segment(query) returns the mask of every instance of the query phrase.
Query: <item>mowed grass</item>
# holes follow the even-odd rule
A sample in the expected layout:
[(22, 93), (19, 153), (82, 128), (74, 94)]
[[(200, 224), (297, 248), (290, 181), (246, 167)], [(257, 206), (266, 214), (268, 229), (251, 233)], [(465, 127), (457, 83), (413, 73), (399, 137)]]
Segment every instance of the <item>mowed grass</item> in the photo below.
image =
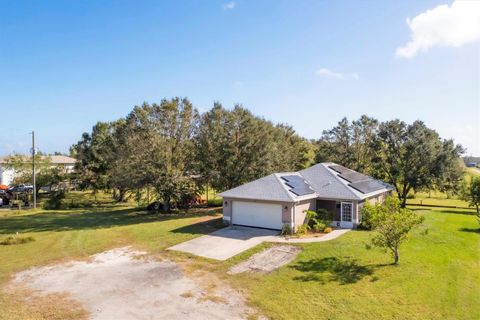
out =
[[(225, 262), (215, 261), (164, 251), (167, 247), (213, 231), (221, 226), (219, 210), (203, 209), (171, 216), (149, 214), (136, 208), (132, 204), (116, 205), (105, 199), (103, 203), (87, 209), (48, 211), (43, 210), (19, 212), (0, 211), (0, 240), (18, 232), (22, 236), (33, 237), (35, 241), (16, 245), (0, 246), (0, 286), (5, 285), (14, 273), (32, 267), (63, 261), (86, 258), (90, 255), (112, 248), (128, 245), (173, 259), (188, 260), (193, 270), (212, 272), (244, 293), (250, 303), (272, 319), (480, 319), (480, 227), (472, 210), (413, 207), (426, 218), (424, 224), (413, 232), (411, 237), (401, 248), (400, 266), (391, 266), (392, 257), (378, 248), (367, 250), (365, 246), (373, 233), (364, 231), (352, 231), (333, 241), (300, 245), (303, 250), (295, 261), (269, 274), (243, 274), (232, 276), (225, 274), (228, 268), (271, 244), (263, 244)], [(22, 292), (8, 291), (0, 294), (0, 319), (79, 319), (86, 315), (77, 305), (66, 309), (70, 302), (61, 297), (49, 297), (30, 299), (35, 305), (25, 304)]]
[[(222, 226), (218, 208), (202, 209), (180, 212), (176, 215), (151, 214), (134, 207), (131, 203), (123, 204), (114, 204), (108, 196), (100, 195), (92, 208), (50, 211), (42, 210), (13, 211), (7, 210), (0, 210), (0, 241), (12, 236), (19, 237), (32, 237), (35, 241), (13, 245), (0, 245), (0, 319), (18, 320), (16, 319), (86, 319), (88, 315), (81, 305), (60, 294), (48, 295), (37, 295), (26, 289), (9, 286), (9, 281), (14, 273), (32, 267), (76, 259), (84, 259), (93, 254), (116, 247), (129, 246), (155, 254), (170, 246), (213, 231)], [(78, 193), (69, 195), (68, 201), (84, 202), (88, 204), (92, 196)]]
[(173, 245), (213, 231), (221, 226), (220, 210), (213, 208), (192, 210), (174, 215), (150, 214), (135, 207), (131, 204), (116, 205), (106, 201), (93, 208), (49, 211), (40, 209), (36, 210), (16, 211), (4, 210), (0, 211), (0, 241), (18, 233), (22, 237), (33, 237), (36, 241), (15, 245), (0, 245), (0, 284), (6, 282), (13, 273), (34, 266), (43, 265), (52, 262), (77, 258), (83, 258), (110, 248), (129, 245), (155, 253)]
[(472, 214), (446, 213), (436, 209), (419, 211), (426, 219), (423, 225), (413, 232), (412, 236), (401, 248), (400, 266), (393, 266), (391, 256), (379, 249), (366, 250), (366, 245), (373, 233), (365, 231), (352, 231), (333, 241), (302, 245), (303, 251), (294, 262), (270, 274), (245, 274), (231, 277), (236, 286), (248, 292), (249, 302), (262, 309), (271, 319), (480, 319), (480, 241), (479, 224)]

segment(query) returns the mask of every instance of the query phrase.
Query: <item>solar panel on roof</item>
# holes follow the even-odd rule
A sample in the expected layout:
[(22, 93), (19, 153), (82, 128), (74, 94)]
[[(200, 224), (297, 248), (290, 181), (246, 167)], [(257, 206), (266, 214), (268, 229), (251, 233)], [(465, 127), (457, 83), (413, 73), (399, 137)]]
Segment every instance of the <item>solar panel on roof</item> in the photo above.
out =
[(298, 196), (301, 196), (311, 194), (315, 192), (311, 189), (311, 187), (306, 182), (303, 177), (296, 175), (288, 175), (280, 177), (286, 182), (285, 184), (290, 188), (292, 189), (288, 190)]
[(380, 182), (376, 180), (370, 179), (372, 180), (367, 180), (359, 182), (354, 183), (350, 183), (349, 186), (365, 194), (380, 190), (385, 188), (385, 185)]
[(347, 168), (340, 165), (331, 165), (333, 166), (329, 166), (329, 168), (341, 174), (345, 172), (351, 171), (351, 170)]
[(304, 188), (300, 189), (296, 188), (298, 189), (293, 189), (290, 191), (299, 196), (307, 195), (315, 192), (309, 188)]
[(295, 175), (285, 175), (287, 176), (282, 176), (281, 178), (286, 181), (288, 182), (299, 181), (303, 181), (303, 178), (299, 176)]
[(348, 181), (352, 183), (370, 179), (369, 177), (363, 174), (350, 170), (349, 172), (345, 172), (339, 175), (339, 176)]

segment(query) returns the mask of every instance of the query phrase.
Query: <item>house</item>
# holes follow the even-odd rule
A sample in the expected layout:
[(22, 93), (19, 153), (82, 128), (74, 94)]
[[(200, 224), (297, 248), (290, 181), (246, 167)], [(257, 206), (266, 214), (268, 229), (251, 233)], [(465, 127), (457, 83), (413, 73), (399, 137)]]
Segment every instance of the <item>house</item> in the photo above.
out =
[(306, 210), (327, 209), (334, 214), (333, 226), (344, 228), (355, 228), (361, 221), (361, 209), (367, 200), (371, 203), (383, 202), (386, 196), (390, 194), (394, 187), (388, 184), (334, 163), (321, 163), (297, 172), (275, 173), (224, 192), (219, 195), (223, 198), (223, 220), (232, 225), (239, 225), (281, 230), (284, 224), (289, 224), (294, 231), (305, 222)]
[(468, 167), (477, 167), (477, 162), (472, 162), (474, 161), (470, 162), (467, 162), (466, 165)]
[[(65, 172), (72, 172), (76, 163), (76, 159), (67, 156), (59, 155), (50, 155), (48, 157), (52, 166), (56, 167), (60, 166), (64, 167)], [(0, 157), (0, 184), (7, 185), (11, 185), (12, 182), (15, 176), (15, 171), (5, 166), (8, 157)], [(31, 163), (31, 158), (25, 155), (25, 163)]]

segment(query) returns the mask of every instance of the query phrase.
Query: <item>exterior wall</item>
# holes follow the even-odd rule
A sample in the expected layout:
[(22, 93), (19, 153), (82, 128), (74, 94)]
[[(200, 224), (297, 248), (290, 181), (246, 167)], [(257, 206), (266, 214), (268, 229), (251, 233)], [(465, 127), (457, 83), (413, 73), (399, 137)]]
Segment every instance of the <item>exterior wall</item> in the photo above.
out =
[(370, 204), (375, 205), (377, 203), (382, 203), (384, 202), (386, 197), (386, 193), (382, 193), (382, 194), (366, 199), (368, 200)]
[(3, 184), (9, 186), (11, 183), (14, 177), (14, 171), (10, 169), (7, 169), (3, 167), (0, 165), (0, 184)]
[(306, 210), (313, 210), (313, 212), (316, 208), (316, 199), (312, 199), (308, 200), (305, 200), (300, 202), (295, 205), (294, 214), (294, 228), (296, 232), (297, 228), (303, 224), (304, 224), (306, 216)]
[(371, 204), (382, 203), (385, 199), (388, 193), (384, 193), (374, 197), (364, 200), (358, 202), (349, 200), (329, 200), (317, 199), (305, 200), (295, 204), (287, 202), (256, 200), (245, 199), (223, 198), (223, 220), (230, 225), (232, 222), (232, 201), (242, 201), (263, 203), (282, 204), (282, 223), (289, 223), (293, 229), (297, 230), (299, 226), (305, 222), (306, 210), (317, 210), (322, 208), (334, 213), (332, 226), (339, 226), (341, 219), (341, 202), (351, 202), (353, 205), (352, 211), (353, 227), (356, 228), (361, 221), (361, 209), (368, 200)]
[(278, 204), (282, 204), (282, 223), (288, 223), (292, 225), (292, 216), (294, 204), (292, 203), (276, 201), (252, 200), (246, 199), (223, 198), (223, 219), (227, 224), (232, 224), (232, 213), (233, 201), (252, 202), (263, 203)]
[(361, 214), (362, 208), (363, 208), (365, 204), (365, 200), (364, 200), (357, 202), (357, 208), (358, 222), (361, 223), (362, 219), (362, 212)]
[(370, 198), (368, 198), (364, 200), (358, 202), (357, 215), (358, 213), (358, 222), (359, 224), (362, 220), (361, 211), (367, 201), (372, 205), (374, 205), (378, 203), (380, 204), (383, 203), (388, 196), (392, 194), (390, 193), (392, 192), (388, 191)]
[[(4, 167), (0, 164), (0, 184), (4, 184), (5, 185), (10, 186), (15, 176), (15, 171), (11, 169), (8, 169)], [(74, 164), (52, 164), (52, 166), (50, 167), (63, 166), (64, 170), (64, 172), (69, 173), (73, 172), (74, 170)]]

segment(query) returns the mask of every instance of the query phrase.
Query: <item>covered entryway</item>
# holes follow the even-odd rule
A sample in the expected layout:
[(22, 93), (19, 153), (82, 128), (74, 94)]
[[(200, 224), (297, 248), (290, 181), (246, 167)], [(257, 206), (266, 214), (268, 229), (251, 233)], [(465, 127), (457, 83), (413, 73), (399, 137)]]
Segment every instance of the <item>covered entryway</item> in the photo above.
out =
[(280, 230), (282, 229), (282, 205), (277, 204), (257, 202), (239, 201), (234, 200), (232, 208), (232, 224), (237, 225), (256, 227)]

